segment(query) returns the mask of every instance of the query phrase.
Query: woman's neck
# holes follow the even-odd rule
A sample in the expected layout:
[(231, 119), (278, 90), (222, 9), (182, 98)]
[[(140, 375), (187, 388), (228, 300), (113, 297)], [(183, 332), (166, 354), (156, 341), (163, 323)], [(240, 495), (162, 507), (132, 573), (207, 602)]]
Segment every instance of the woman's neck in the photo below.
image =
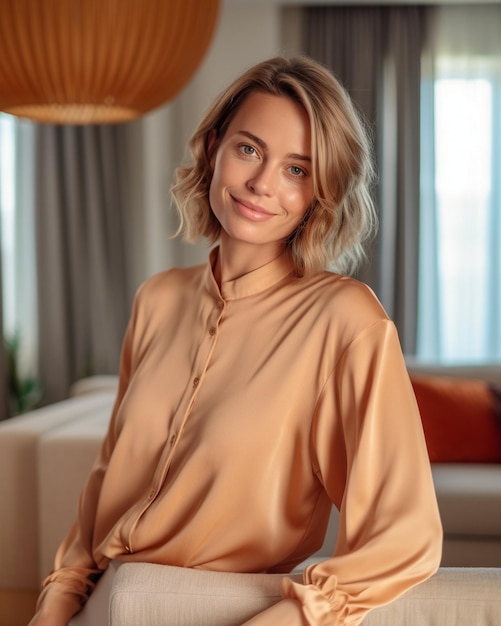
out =
[(234, 280), (259, 268), (270, 262), (282, 254), (285, 250), (285, 246), (274, 245), (272, 246), (263, 246), (236, 241), (233, 239), (222, 236), (220, 241), (218, 257), (214, 271), (215, 277), (219, 285), (226, 282)]

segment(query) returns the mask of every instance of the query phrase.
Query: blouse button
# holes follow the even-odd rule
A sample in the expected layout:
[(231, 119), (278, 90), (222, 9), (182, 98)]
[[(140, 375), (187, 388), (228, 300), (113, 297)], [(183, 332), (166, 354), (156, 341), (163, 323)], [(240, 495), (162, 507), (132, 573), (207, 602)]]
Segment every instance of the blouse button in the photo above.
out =
[(176, 440), (176, 436), (174, 433), (170, 438), (169, 443), (172, 447), (173, 446)]
[(216, 329), (215, 327), (211, 327), (209, 330), (209, 334), (212, 338), (216, 333)]
[(199, 383), (200, 380), (199, 377), (195, 377), (197, 378), (194, 378), (193, 382), (193, 386), (196, 387)]

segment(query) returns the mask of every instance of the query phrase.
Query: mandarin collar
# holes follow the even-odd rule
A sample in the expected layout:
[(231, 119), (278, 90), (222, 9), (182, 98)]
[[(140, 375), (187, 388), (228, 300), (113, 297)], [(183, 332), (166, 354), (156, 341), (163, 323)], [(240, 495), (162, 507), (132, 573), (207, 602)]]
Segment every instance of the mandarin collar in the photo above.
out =
[(220, 288), (214, 276), (214, 269), (219, 252), (219, 247), (215, 247), (210, 253), (206, 271), (206, 283), (210, 291), (217, 292), (217, 295), (226, 301), (239, 299), (255, 295), (271, 287), (288, 276), (293, 274), (293, 268), (292, 263), (286, 251), (279, 256), (263, 266), (244, 275), (236, 279), (224, 282)]

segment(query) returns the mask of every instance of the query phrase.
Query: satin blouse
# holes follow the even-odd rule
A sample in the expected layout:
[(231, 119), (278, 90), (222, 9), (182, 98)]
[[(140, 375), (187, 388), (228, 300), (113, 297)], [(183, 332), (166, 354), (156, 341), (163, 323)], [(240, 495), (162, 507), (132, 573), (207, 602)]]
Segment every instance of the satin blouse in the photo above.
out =
[(301, 279), (294, 277), (287, 254), (252, 272), (218, 287), (213, 274), (217, 248), (206, 266), (168, 270), (145, 281), (136, 294), (122, 349), (118, 392), (106, 438), (82, 494), (77, 520), (57, 552), (54, 572), (45, 580), (40, 602), (66, 602), (73, 613), (79, 609), (110, 560), (141, 561), (212, 570), (242, 572), (288, 572), (322, 545), (332, 503), (340, 510), (339, 537), (332, 557), (305, 570), (303, 585), (284, 578), (283, 595), (300, 603), (306, 621), (313, 626), (357, 625), (369, 609), (388, 602), (436, 571), (440, 558), (442, 533), (421, 422), (394, 325), (370, 289), (356, 280), (328, 272)]

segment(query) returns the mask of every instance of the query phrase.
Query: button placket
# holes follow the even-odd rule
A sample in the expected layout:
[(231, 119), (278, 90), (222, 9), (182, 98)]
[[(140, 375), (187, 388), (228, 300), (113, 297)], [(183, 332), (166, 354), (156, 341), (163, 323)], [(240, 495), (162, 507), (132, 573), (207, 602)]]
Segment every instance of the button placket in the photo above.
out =
[(223, 310), (226, 303), (222, 300), (216, 300), (215, 305), (215, 309), (209, 317), (208, 324), (208, 333), (211, 338), (215, 337), (217, 333), (220, 324), (223, 316)]
[[(153, 484), (159, 485), (158, 490), (152, 488), (146, 495), (146, 501), (143, 508), (131, 530), (129, 537), (130, 538), (139, 519), (144, 512), (151, 504), (156, 497), (161, 485), (164, 483), (178, 442), (186, 422), (189, 418), (193, 404), (198, 393), (198, 389), (203, 375), (209, 364), (215, 346), (215, 342), (211, 342), (210, 346), (205, 354), (198, 363), (196, 369), (201, 373), (192, 379), (191, 393), (185, 409), (183, 413), (183, 417), (177, 428), (176, 432), (172, 432), (167, 441), (168, 447), (165, 451), (164, 460), (160, 462), (157, 471)], [(207, 333), (211, 339), (216, 337), (219, 325), (221, 321), (225, 304), (223, 300), (217, 300), (215, 308), (209, 317), (207, 328)]]

